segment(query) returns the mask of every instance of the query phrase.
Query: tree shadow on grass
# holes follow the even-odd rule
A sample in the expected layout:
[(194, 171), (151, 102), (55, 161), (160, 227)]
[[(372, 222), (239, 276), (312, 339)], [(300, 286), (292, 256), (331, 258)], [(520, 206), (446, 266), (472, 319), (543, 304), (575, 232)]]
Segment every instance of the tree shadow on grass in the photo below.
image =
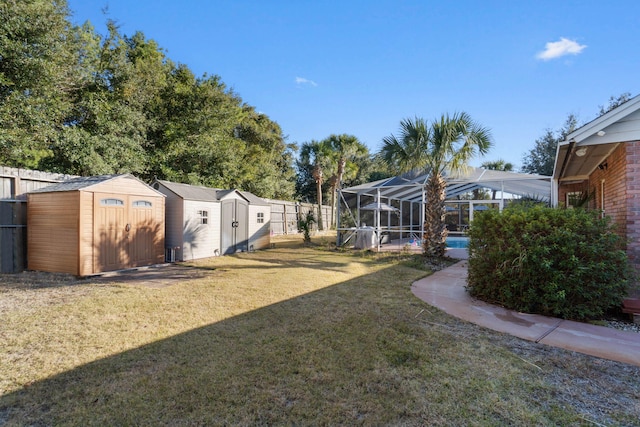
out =
[[(424, 273), (407, 267), (394, 266), (369, 274), (101, 359), (30, 384), (0, 398), (0, 424), (15, 425), (348, 425), (463, 425), (472, 422), (482, 425), (580, 425), (582, 411), (604, 415), (599, 423), (623, 425), (638, 419), (637, 397), (640, 387), (632, 381), (638, 369), (523, 341), (491, 332), (446, 316), (414, 297), (407, 285)], [(595, 373), (612, 371), (610, 378)]]
[[(201, 425), (294, 423), (351, 423), (365, 417), (382, 420), (401, 417), (393, 402), (413, 399), (402, 391), (402, 378), (382, 367), (390, 363), (384, 355), (370, 350), (377, 347), (397, 305), (399, 297), (382, 297), (389, 293), (388, 285), (380, 287), (379, 274), (362, 277), (259, 309), (96, 361), (26, 386), (16, 392), (0, 397), (0, 424), (17, 425), (109, 425), (192, 424)], [(398, 291), (415, 313), (424, 304), (410, 296), (409, 288)]]
[[(254, 262), (258, 262), (262, 263), (260, 269), (302, 268), (342, 272), (349, 267), (348, 262), (338, 262), (330, 260), (338, 255), (334, 252), (326, 252), (319, 250), (309, 252), (308, 248), (304, 254), (293, 249), (271, 249), (258, 251), (250, 254), (246, 253), (240, 253), (232, 255), (202, 259), (188, 262), (183, 265), (196, 269), (212, 270), (213, 269), (232, 269), (237, 270), (245, 268), (251, 269), (255, 268)], [(248, 257), (253, 262), (243, 266), (242, 259)], [(344, 255), (348, 257), (352, 255)]]

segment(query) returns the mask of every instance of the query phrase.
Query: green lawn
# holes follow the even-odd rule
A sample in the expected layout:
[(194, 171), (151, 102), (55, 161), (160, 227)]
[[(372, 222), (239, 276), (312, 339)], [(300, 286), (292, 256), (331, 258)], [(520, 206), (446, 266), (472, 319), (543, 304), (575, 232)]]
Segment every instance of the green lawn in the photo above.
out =
[(324, 244), (307, 249), (298, 235), (293, 243), (277, 242), (275, 249), (205, 260), (191, 264), (203, 277), (161, 288), (148, 287), (140, 283), (78, 282), (60, 275), (0, 275), (0, 425), (527, 425), (639, 425), (640, 413), (639, 368), (551, 348), (495, 333), (450, 317), (411, 295), (410, 283), (429, 273), (404, 257), (330, 251)]

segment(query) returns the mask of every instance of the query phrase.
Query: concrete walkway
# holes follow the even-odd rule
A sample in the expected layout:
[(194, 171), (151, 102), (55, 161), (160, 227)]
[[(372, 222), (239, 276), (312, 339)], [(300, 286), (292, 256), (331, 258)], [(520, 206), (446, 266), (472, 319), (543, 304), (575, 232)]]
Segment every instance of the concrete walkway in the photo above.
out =
[[(467, 273), (467, 261), (463, 260), (412, 284), (412, 291), (417, 297), (451, 315), (487, 328), (539, 343), (562, 348), (602, 358), (640, 366), (640, 333), (622, 331), (612, 328), (530, 314), (515, 312), (471, 298), (465, 289)], [(448, 255), (455, 258), (464, 258), (464, 254), (448, 251)]]

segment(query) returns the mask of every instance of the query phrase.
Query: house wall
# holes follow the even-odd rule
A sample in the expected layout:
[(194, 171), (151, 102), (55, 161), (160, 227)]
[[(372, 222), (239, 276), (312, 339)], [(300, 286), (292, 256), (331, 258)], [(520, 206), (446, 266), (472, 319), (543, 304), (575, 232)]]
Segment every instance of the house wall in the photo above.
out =
[[(627, 231), (626, 186), (626, 178), (625, 174), (626, 160), (626, 144), (622, 144), (602, 163), (603, 169), (596, 168), (589, 178), (589, 188), (596, 191), (593, 203), (596, 209), (600, 210), (616, 224), (618, 233), (622, 236), (625, 236)], [(603, 185), (604, 187), (604, 200), (603, 197)]]
[[(567, 184), (563, 184), (559, 187), (558, 192), (558, 206), (562, 207), (566, 206), (567, 194), (570, 193), (586, 193), (590, 191), (589, 182), (588, 180), (584, 180), (584, 181)], [(595, 209), (595, 201), (591, 201), (589, 206)]]
[[(220, 217), (221, 215), (219, 202), (194, 201), (185, 200), (184, 203), (183, 248), (180, 254), (182, 261), (208, 257), (219, 255), (220, 251)], [(208, 211), (207, 224), (201, 224), (200, 216), (197, 212), (203, 210)]]
[(28, 230), (27, 236), (28, 256), (27, 268), (34, 270), (78, 274), (78, 256), (79, 240), (78, 236), (79, 214), (78, 208), (79, 202), (79, 192), (57, 192), (55, 193), (37, 193), (28, 195), (28, 212), (27, 216)]
[(625, 144), (626, 156), (625, 161), (626, 181), (626, 236), (628, 240), (627, 252), (632, 262), (640, 272), (640, 141), (634, 141)]
[[(265, 249), (270, 247), (270, 235), (271, 213), (271, 207), (268, 205), (249, 205), (248, 231), (249, 239), (249, 250), (256, 250)], [(264, 222), (258, 224), (258, 213), (262, 213)]]
[(565, 184), (559, 187), (559, 202), (564, 204), (567, 192), (578, 191), (594, 191), (594, 198), (588, 205), (592, 208), (600, 210), (616, 224), (616, 232), (627, 241), (626, 251), (632, 264), (640, 271), (640, 140), (622, 144), (602, 163), (603, 169), (596, 168), (587, 181), (579, 183)]

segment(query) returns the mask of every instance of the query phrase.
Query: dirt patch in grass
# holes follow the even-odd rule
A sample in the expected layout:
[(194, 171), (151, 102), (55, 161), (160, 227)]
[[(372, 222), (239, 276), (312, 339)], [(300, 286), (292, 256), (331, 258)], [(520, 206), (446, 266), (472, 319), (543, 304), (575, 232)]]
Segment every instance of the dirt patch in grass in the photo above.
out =
[(257, 425), (261, 424), (344, 425), (637, 425), (640, 418), (640, 368), (528, 342), (452, 318), (411, 295), (410, 283), (429, 273), (403, 258), (373, 254), (338, 253), (318, 241), (313, 248), (278, 243), (270, 250), (198, 261), (185, 266), (200, 276), (162, 288), (141, 286), (137, 283), (105, 280), (98, 283), (60, 279), (36, 286), (13, 284), (3, 275), (0, 300), (0, 425)]

